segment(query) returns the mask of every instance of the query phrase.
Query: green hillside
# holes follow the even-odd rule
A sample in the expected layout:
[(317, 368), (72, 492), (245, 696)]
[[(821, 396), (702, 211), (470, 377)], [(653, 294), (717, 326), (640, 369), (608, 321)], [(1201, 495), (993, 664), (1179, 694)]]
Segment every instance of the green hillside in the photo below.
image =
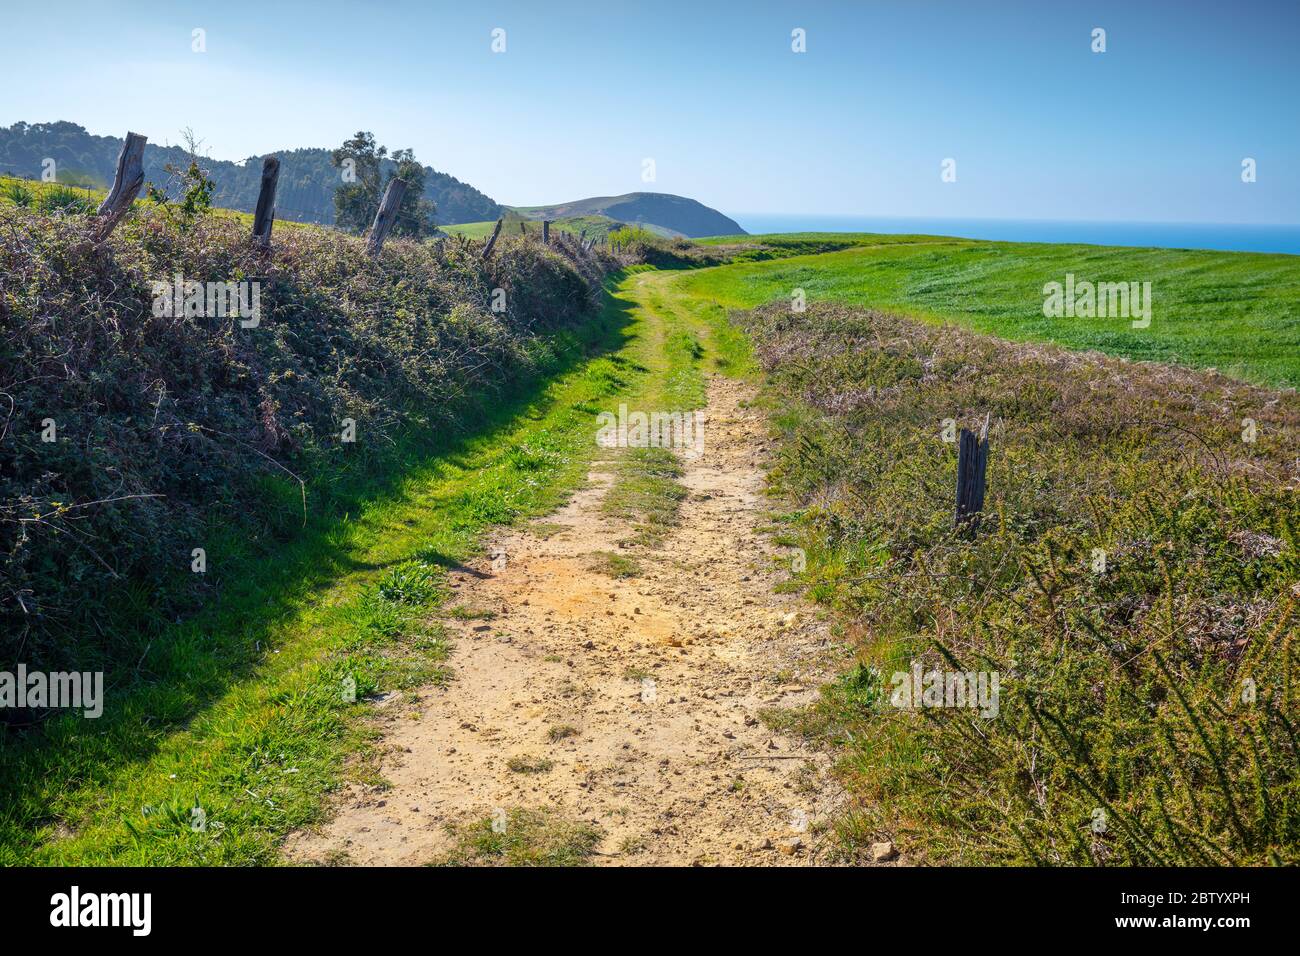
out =
[(665, 193), (636, 192), (614, 197), (595, 197), (547, 206), (515, 207), (521, 213), (534, 219), (558, 219), (588, 216), (604, 216), (622, 223), (642, 226), (667, 236), (699, 237), (743, 234), (743, 229), (734, 220), (692, 199)]
[[(1277, 254), (983, 241), (931, 236), (848, 234), (802, 234), (782, 236), (740, 236), (708, 241), (710, 245), (743, 241), (754, 246), (749, 258), (835, 250), (823, 255), (801, 255), (739, 264), (717, 272), (702, 272), (682, 277), (683, 285), (728, 308), (749, 308), (779, 299), (790, 300), (796, 289), (803, 289), (808, 303), (831, 301), (874, 308), (932, 321), (950, 321), (1007, 339), (1049, 341), (1077, 349), (1094, 349), (1128, 358), (1216, 368), (1235, 377), (1267, 385), (1300, 387), (1300, 257)], [(1090, 281), (1151, 282), (1151, 325), (1140, 329), (1124, 318), (1045, 318), (1043, 286), (1052, 282), (1064, 283), (1068, 273)]]

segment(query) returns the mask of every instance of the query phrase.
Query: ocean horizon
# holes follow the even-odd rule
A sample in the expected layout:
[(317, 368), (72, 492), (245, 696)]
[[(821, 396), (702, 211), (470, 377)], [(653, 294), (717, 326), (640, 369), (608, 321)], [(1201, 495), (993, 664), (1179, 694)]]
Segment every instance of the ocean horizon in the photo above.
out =
[(906, 217), (880, 217), (839, 215), (757, 214), (730, 214), (748, 233), (831, 232), (863, 232), (893, 234), (925, 234), (998, 241), (1093, 244), (1097, 245), (1300, 254), (1300, 224), (1263, 225), (1203, 223), (1110, 222), (1100, 221)]

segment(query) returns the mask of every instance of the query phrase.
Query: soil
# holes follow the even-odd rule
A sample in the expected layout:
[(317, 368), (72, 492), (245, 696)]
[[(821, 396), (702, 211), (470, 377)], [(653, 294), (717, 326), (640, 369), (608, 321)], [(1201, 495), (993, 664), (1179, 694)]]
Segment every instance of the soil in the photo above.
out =
[[(570, 819), (591, 822), (604, 834), (591, 861), (611, 865), (800, 865), (829, 862), (827, 824), (841, 801), (825, 755), (764, 726), (762, 710), (805, 705), (837, 666), (837, 646), (812, 607), (774, 589), (790, 574), (792, 551), (773, 546), (759, 529), (768, 519), (762, 484), (767, 429), (748, 385), (714, 376), (708, 382), (704, 454), (682, 458), (687, 496), (678, 522), (655, 548), (632, 544), (633, 526), (602, 511), (601, 502), (613, 479), (606, 465), (595, 465), (586, 485), (562, 509), (531, 527), (503, 532), (482, 563), (451, 575), (458, 608), (491, 618), (451, 619), (453, 681), (380, 706), (383, 787), (352, 785), (339, 795), (327, 824), (291, 837), (285, 851), (290, 862), (416, 865), (437, 861), (451, 846), (448, 824), (465, 824), (506, 808), (554, 807)], [(634, 558), (641, 572), (618, 580), (602, 569), (601, 552)]]

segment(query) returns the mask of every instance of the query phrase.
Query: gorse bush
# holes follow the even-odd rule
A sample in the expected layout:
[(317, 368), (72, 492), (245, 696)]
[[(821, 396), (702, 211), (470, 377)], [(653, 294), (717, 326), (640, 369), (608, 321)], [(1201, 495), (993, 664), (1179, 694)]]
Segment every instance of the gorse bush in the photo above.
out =
[[(891, 830), (936, 859), (1061, 864), (1248, 864), (1300, 862), (1300, 730), (1295, 717), (1300, 589), (1300, 399), (1218, 376), (1007, 342), (872, 312), (818, 306), (800, 315), (774, 305), (743, 317), (765, 368), (783, 442), (773, 490), (795, 502), (785, 540), (808, 553), (800, 582), (813, 597), (839, 610), (859, 662), (795, 723), (843, 746), (840, 768), (858, 804), (845, 825), (853, 841)], [(924, 672), (990, 672), (1000, 676), (999, 708), (990, 718), (969, 707), (896, 707), (894, 675), (919, 664)], [(956, 445), (943, 441), (946, 419), (976, 430), (988, 414), (991, 422), (986, 509), (974, 534), (953, 530)]]
[[(102, 669), (139, 654), (137, 625), (160, 626), (197, 605), (212, 574), (191, 574), (192, 553), (215, 529), (243, 528), (250, 539), (291, 535), (330, 502), (335, 485), (411, 435), (445, 433), (533, 374), (538, 334), (570, 327), (590, 313), (590, 285), (566, 258), (534, 244), (504, 244), (486, 265), (469, 245), (390, 241), (379, 261), (368, 259), (359, 240), (318, 230), (277, 231), (272, 251), (264, 255), (248, 241), (246, 224), (199, 214), (183, 226), (161, 210), (143, 204), (105, 246), (94, 247), (86, 217), (50, 215), (0, 204), (0, 667)], [(248, 327), (235, 316), (157, 314), (154, 284), (177, 279), (258, 284), (260, 316)], [(505, 289), (504, 310), (492, 311), (494, 289)], [(354, 423), (355, 442), (345, 441), (346, 419)]]

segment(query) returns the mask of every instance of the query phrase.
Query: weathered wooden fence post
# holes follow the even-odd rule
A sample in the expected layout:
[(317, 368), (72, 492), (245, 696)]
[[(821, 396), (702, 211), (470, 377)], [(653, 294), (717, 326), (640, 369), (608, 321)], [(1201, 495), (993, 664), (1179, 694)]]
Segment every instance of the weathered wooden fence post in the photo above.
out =
[(956, 494), (955, 526), (967, 525), (972, 531), (978, 524), (978, 515), (983, 506), (986, 487), (986, 470), (988, 454), (988, 442), (989, 416), (987, 416), (978, 437), (965, 427), (960, 431)]
[(110, 234), (127, 212), (144, 184), (143, 155), (147, 137), (129, 131), (118, 159), (114, 182), (110, 191), (97, 210), (98, 223), (94, 229), (96, 241), (103, 241)]
[(526, 236), (527, 235), (524, 221), (520, 220), (519, 225), (521, 236)]
[(549, 245), (549, 234), (550, 220), (542, 220), (542, 237), (544, 245)]
[(252, 231), (252, 236), (255, 242), (264, 247), (269, 246), (275, 213), (275, 198), (280, 167), (280, 162), (277, 157), (269, 156), (264, 161), (259, 195), (255, 209)]
[(491, 253), (502, 229), (503, 222), (503, 218), (499, 218), (496, 223), (493, 233), (485, 245), (482, 254), (482, 258), (486, 259)]
[(373, 224), (367, 245), (367, 253), (374, 258), (379, 255), (387, 235), (396, 221), (399, 207), (407, 186), (407, 182), (394, 176), (388, 183)]

